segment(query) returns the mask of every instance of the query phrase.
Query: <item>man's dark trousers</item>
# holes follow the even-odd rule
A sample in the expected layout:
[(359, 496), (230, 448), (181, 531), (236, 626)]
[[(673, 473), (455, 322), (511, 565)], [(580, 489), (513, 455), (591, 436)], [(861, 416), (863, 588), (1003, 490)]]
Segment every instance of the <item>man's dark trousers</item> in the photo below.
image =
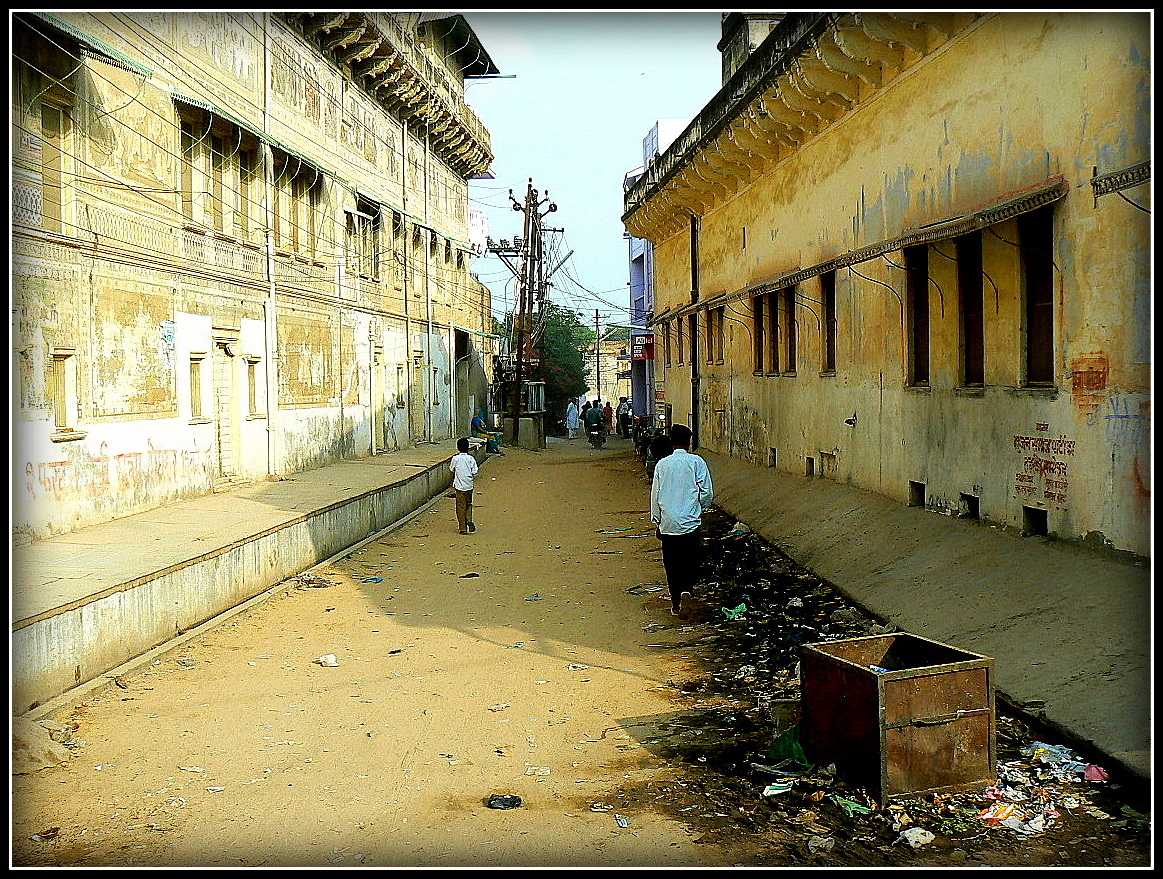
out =
[(677, 613), (680, 608), (681, 596), (684, 592), (693, 594), (693, 587), (699, 576), (702, 560), (702, 537), (700, 529), (681, 535), (660, 534), (662, 554), (673, 610)]

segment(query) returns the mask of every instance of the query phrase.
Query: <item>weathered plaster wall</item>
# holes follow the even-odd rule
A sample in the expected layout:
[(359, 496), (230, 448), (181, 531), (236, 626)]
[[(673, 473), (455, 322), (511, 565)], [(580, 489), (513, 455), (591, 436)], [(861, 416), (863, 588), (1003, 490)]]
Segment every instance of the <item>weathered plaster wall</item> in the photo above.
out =
[[(813, 277), (797, 287), (797, 367), (794, 375), (752, 375), (751, 303), (747, 297), (727, 305), (726, 356), (721, 366), (699, 357), (700, 441), (710, 449), (771, 465), (783, 470), (848, 481), (908, 503), (911, 481), (925, 485), (927, 506), (957, 513), (963, 493), (980, 498), (980, 516), (1021, 528), (1024, 505), (1047, 510), (1049, 529), (1063, 537), (1101, 539), (1121, 549), (1149, 554), (1149, 217), (1115, 195), (1094, 198), (1089, 177), (1132, 165), (1148, 156), (1149, 33), (1147, 15), (1123, 13), (1005, 13), (987, 16), (906, 72), (748, 187), (712, 207), (699, 222), (700, 298), (733, 292), (928, 223), (949, 219), (1060, 175), (1070, 191), (1055, 207), (1055, 389), (1023, 387), (1024, 312), (1016, 224), (1006, 220), (984, 231), (985, 387), (961, 389), (956, 253), (951, 239), (930, 245), (930, 387), (905, 387), (904, 276), (900, 252), (837, 271), (838, 363), (835, 375), (822, 374), (821, 281)], [(689, 237), (682, 232), (656, 244), (657, 311), (690, 302)], [(690, 363), (665, 369), (665, 391), (677, 422), (690, 419)]]

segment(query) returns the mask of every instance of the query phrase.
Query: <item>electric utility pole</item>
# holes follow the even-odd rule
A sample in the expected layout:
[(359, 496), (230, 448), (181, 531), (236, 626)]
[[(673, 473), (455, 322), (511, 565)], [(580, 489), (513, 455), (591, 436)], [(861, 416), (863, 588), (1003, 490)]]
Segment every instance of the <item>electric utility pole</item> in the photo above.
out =
[[(512, 318), (513, 333), (516, 341), (514, 432), (514, 445), (519, 445), (520, 425), (524, 404), (524, 383), (528, 369), (532, 372), (533, 328), (534, 304), (543, 305), (546, 286), (546, 275), (543, 263), (544, 256), (542, 219), (547, 214), (556, 211), (556, 205), (549, 201), (547, 193), (542, 199), (529, 180), (524, 204), (518, 201), (510, 190), (509, 195), (515, 211), (524, 213), (524, 237), (508, 248), (503, 240), (500, 246), (490, 244), (489, 250), (498, 255), (518, 280), (518, 307)], [(506, 257), (520, 257), (520, 268), (516, 267)]]

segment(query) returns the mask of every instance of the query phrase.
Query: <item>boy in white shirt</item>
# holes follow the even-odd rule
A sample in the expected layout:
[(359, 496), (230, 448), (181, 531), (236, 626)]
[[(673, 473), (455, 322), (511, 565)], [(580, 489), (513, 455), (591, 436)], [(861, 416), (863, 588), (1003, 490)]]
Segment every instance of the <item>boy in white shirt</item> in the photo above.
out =
[(450, 469), (453, 474), (453, 485), (456, 501), (456, 513), (461, 535), (477, 531), (472, 516), (472, 500), (475, 476), (478, 471), (477, 460), (468, 452), (469, 444), (468, 439), (461, 437), (457, 443), (458, 453), (450, 459)]

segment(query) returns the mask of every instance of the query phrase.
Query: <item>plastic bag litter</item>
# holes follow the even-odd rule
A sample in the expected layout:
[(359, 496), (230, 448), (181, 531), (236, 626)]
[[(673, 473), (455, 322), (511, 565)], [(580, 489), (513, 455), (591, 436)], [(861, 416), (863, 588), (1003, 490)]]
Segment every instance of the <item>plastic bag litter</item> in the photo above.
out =
[(926, 829), (919, 827), (910, 827), (902, 832), (894, 843), (905, 842), (909, 844), (914, 849), (933, 842), (936, 836)]
[(330, 653), (321, 656), (314, 660), (315, 663), (325, 667), (337, 667), (339, 664), (336, 655)]
[(736, 608), (723, 608), (721, 609), (726, 619), (731, 620), (737, 619), (746, 613), (747, 609), (745, 604), (741, 603)]
[(521, 796), (505, 794), (491, 794), (486, 802), (488, 808), (505, 810), (519, 808), (522, 804)]

